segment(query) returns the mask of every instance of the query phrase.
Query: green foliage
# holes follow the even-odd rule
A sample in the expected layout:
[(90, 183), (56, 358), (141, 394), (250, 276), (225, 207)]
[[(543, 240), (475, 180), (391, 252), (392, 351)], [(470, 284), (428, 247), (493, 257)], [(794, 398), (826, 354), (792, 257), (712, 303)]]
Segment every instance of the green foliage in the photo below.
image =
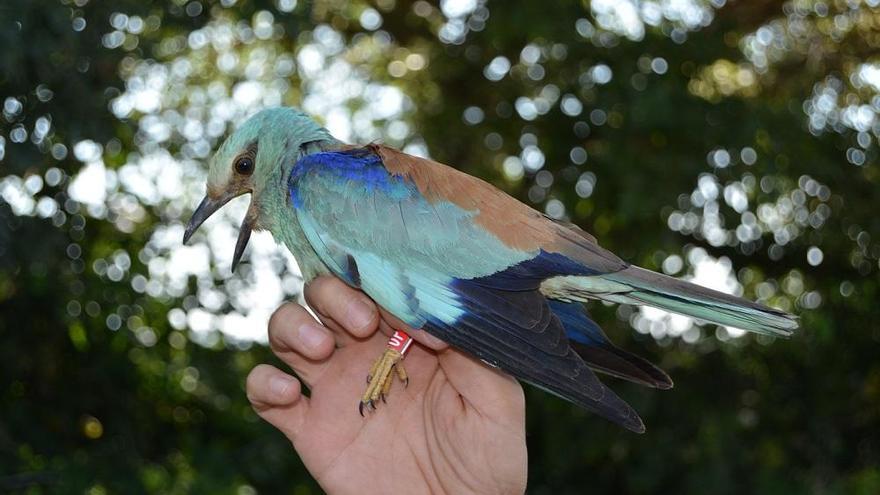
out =
[[(236, 122), (263, 104), (300, 104), (331, 124), (353, 120), (349, 138), (406, 146), (485, 178), (549, 214), (577, 222), (630, 262), (680, 275), (694, 274), (702, 261), (728, 260), (745, 295), (800, 313), (803, 329), (789, 341), (732, 336), (724, 329), (676, 326), (666, 317), (595, 305), (595, 317), (615, 340), (656, 360), (677, 382), (673, 391), (660, 392), (612, 383), (644, 417), (649, 433), (636, 437), (547, 395), (529, 389), (530, 493), (880, 493), (880, 313), (878, 309), (880, 81), (878, 26), (877, 2), (693, 2), (683, 16), (644, 1), (636, 23), (620, 24), (597, 4), (571, 2), (551, 8), (538, 1), (480, 3), (460, 15), (420, 1), (165, 1), (11, 0), (0, 6), (0, 99), (0, 413), (0, 489), (28, 493), (314, 493), (319, 491), (282, 435), (258, 420), (244, 396), (243, 379), (255, 363), (274, 361), (267, 348), (197, 324), (196, 312), (247, 314), (248, 304), (234, 295), (257, 279), (258, 264), (233, 277), (215, 252), (209, 268), (174, 279), (170, 268), (177, 246), (167, 246), (200, 191), (204, 168), (197, 165)], [(76, 176), (96, 162), (108, 178), (103, 197), (91, 202), (71, 192)], [(126, 181), (137, 163), (156, 155), (165, 169), (152, 169), (158, 192), (149, 195)], [(283, 280), (296, 279), (277, 253), (267, 265)], [(183, 189), (157, 181), (173, 165)], [(126, 99), (152, 83), (159, 88), (144, 100)], [(379, 97), (389, 88), (403, 92), (399, 104)], [(284, 296), (295, 296), (299, 287), (284, 283)]]

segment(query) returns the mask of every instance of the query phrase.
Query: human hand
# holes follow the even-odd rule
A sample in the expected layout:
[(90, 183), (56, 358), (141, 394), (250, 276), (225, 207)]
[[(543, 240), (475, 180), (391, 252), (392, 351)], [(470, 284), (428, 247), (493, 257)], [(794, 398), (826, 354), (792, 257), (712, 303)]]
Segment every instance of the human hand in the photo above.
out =
[[(247, 395), (258, 414), (288, 437), (310, 473), (329, 494), (446, 493), (523, 493), (526, 485), (527, 462), (523, 389), (513, 378), (488, 367), (449, 347), (422, 331), (408, 329), (394, 317), (378, 309), (368, 297), (333, 277), (320, 277), (305, 288), (305, 299), (320, 317), (320, 323), (300, 305), (287, 302), (276, 311), (269, 323), (269, 342), (276, 355), (294, 370), (299, 380), (268, 364), (257, 365), (247, 378)], [(362, 418), (357, 408), (371, 364), (384, 351), (387, 338), (395, 328), (407, 331), (420, 345), (412, 345), (403, 362), (411, 380), (406, 388), (397, 380), (385, 402)], [(302, 394), (303, 383), (311, 392), (308, 397)]]

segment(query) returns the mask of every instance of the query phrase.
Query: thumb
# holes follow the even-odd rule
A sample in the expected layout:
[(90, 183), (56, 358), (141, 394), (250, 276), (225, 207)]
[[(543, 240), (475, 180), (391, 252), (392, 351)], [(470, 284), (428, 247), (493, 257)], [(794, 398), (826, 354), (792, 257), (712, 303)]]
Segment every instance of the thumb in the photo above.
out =
[(309, 409), (309, 399), (302, 394), (301, 383), (295, 378), (270, 365), (260, 364), (253, 369), (247, 377), (246, 384), (247, 396), (258, 415), (283, 433), (292, 441), (300, 430)]

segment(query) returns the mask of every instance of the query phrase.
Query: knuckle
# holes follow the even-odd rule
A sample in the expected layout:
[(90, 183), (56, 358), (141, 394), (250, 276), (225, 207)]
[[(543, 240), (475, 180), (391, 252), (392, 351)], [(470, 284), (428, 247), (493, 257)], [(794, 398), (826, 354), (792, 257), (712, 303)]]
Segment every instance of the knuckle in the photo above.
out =
[(270, 329), (276, 328), (282, 326), (283, 322), (289, 318), (290, 306), (295, 304), (290, 302), (285, 302), (274, 311), (269, 320), (269, 325)]
[(334, 277), (328, 276), (321, 276), (316, 278), (307, 284), (304, 289), (304, 296), (307, 302), (311, 305), (322, 300), (328, 292), (328, 286), (333, 283)]
[(304, 308), (295, 303), (287, 302), (278, 307), (271, 316), (269, 320), (268, 330), (270, 342), (277, 342), (280, 336), (286, 329), (295, 327), (302, 319), (307, 314)]
[(351, 288), (335, 277), (331, 276), (321, 276), (312, 281), (306, 288), (304, 292), (304, 296), (307, 303), (318, 312), (324, 314), (328, 314), (330, 308), (337, 302), (350, 295)]
[(270, 366), (265, 364), (260, 364), (253, 368), (249, 373), (246, 379), (246, 389), (248, 398), (252, 403), (260, 388), (260, 384), (264, 381), (269, 371)]

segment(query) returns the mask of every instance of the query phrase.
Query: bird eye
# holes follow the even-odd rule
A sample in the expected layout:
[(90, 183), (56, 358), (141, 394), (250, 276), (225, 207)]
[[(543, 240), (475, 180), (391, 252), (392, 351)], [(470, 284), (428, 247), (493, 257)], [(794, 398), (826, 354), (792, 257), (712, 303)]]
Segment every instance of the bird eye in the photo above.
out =
[(251, 175), (254, 170), (254, 162), (252, 158), (245, 156), (237, 159), (234, 165), (234, 168), (237, 173), (243, 175)]

